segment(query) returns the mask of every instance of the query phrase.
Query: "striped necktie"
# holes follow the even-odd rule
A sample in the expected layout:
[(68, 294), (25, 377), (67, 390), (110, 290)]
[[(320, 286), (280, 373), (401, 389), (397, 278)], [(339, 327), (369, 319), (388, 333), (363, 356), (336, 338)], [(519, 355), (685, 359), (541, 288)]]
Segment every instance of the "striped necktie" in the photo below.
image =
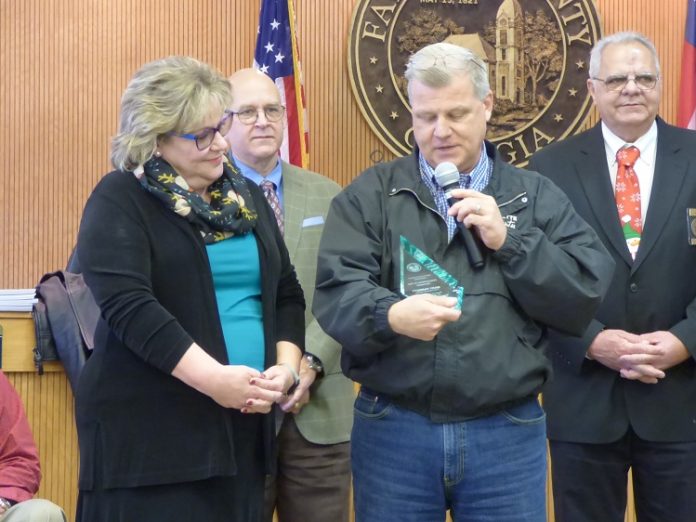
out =
[(284, 235), (283, 213), (281, 207), (276, 191), (275, 185), (272, 181), (266, 180), (259, 184), (274, 213), (281, 235)]

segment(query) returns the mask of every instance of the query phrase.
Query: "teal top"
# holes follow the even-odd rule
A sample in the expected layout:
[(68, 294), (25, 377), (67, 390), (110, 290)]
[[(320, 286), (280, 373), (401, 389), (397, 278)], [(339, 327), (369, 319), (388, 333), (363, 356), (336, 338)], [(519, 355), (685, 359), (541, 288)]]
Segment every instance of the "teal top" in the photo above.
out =
[(212, 272), (219, 314), (230, 365), (245, 365), (263, 372), (265, 365), (264, 349), (265, 343), (263, 325), (261, 291), (261, 278), (258, 245), (253, 233), (236, 236), (206, 246)]

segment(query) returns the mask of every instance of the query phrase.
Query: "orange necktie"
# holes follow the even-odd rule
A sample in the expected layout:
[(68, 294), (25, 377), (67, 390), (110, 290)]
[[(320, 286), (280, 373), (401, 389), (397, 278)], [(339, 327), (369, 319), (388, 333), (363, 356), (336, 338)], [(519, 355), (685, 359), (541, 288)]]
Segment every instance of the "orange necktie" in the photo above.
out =
[(641, 200), (639, 182), (633, 167), (640, 154), (639, 149), (634, 146), (622, 147), (617, 153), (616, 158), (618, 166), (615, 189), (615, 196), (619, 218), (629, 251), (634, 260), (639, 246), (642, 231)]

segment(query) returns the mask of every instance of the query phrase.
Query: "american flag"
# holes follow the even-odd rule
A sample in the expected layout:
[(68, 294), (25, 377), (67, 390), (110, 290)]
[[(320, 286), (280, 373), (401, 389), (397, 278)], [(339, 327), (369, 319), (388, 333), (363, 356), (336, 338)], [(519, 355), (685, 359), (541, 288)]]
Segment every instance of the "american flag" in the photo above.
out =
[(308, 131), (304, 93), (295, 26), (295, 14), (292, 0), (262, 0), (254, 62), (254, 67), (269, 75), (273, 79), (280, 91), (282, 103), (286, 108), (286, 130), (281, 150), (281, 157), (288, 162), (307, 169), (309, 163), (308, 148)]
[(687, 18), (685, 26), (685, 39), (683, 49), (680, 91), (678, 113), (678, 126), (685, 127), (691, 129), (696, 129), (696, 2), (693, 0), (688, 0), (687, 9)]

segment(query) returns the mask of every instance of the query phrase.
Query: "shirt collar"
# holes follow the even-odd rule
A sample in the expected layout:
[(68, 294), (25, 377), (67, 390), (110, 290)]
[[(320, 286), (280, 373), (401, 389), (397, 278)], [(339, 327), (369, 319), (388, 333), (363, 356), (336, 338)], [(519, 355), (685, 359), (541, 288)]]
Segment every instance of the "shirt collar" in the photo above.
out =
[[(487, 185), (490, 178), (491, 169), (490, 168), (490, 158), (488, 157), (484, 142), (482, 145), (481, 152), (478, 162), (470, 172), (466, 173), (460, 172), (460, 186), (464, 188), (466, 181), (466, 177), (470, 176), (471, 178), (469, 185), (470, 188), (480, 191)], [(428, 186), (436, 186), (435, 179), (435, 169), (430, 165), (419, 150), (419, 160), (421, 175), (426, 182)]]
[(282, 166), (280, 160), (279, 160), (269, 174), (265, 176), (261, 175), (251, 167), (242, 162), (237, 156), (233, 154), (233, 158), (241, 173), (245, 177), (249, 179), (258, 185), (267, 180), (273, 182), (277, 190), (281, 187), (282, 179)]
[(657, 125), (655, 120), (647, 132), (632, 143), (627, 143), (611, 131), (603, 121), (601, 125), (607, 157), (610, 159), (610, 167), (616, 166), (616, 155), (619, 149), (627, 145), (635, 145), (640, 151), (640, 155), (638, 161), (650, 166), (654, 162), (657, 139)]

